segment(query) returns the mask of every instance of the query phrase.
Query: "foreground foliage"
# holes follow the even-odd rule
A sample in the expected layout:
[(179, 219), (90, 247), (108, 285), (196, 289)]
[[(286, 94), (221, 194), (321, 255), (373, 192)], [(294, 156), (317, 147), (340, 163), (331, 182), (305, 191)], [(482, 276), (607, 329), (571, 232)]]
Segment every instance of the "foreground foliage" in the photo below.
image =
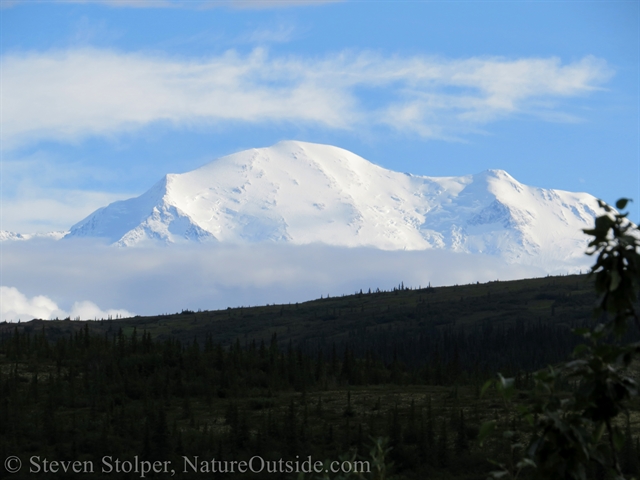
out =
[[(630, 326), (640, 328), (640, 322), (635, 309), (640, 278), (640, 259), (637, 227), (627, 220), (627, 214), (619, 213), (604, 203), (599, 202), (605, 213), (596, 219), (595, 228), (584, 232), (593, 237), (587, 253), (596, 259), (591, 271), (599, 298), (594, 311), (595, 325), (573, 330), (586, 341), (575, 348), (570, 361), (538, 371), (533, 376), (533, 387), (529, 392), (529, 404), (517, 406), (518, 413), (529, 428), (509, 430), (503, 434), (514, 440), (511, 447), (514, 454), (508, 463), (494, 462), (501, 469), (493, 472), (493, 478), (517, 478), (522, 474), (547, 479), (566, 479), (585, 480), (596, 472), (611, 478), (622, 479), (638, 473), (638, 457), (630, 433), (630, 400), (639, 394), (632, 367), (640, 352), (640, 343), (622, 341)], [(497, 380), (486, 383), (484, 389), (495, 386), (508, 406), (513, 399), (515, 391), (514, 379), (499, 376)], [(488, 421), (482, 426), (481, 439), (486, 438), (496, 424)], [(626, 207), (628, 200), (620, 199), (615, 206), (621, 211)], [(569, 386), (569, 392), (559, 386)]]

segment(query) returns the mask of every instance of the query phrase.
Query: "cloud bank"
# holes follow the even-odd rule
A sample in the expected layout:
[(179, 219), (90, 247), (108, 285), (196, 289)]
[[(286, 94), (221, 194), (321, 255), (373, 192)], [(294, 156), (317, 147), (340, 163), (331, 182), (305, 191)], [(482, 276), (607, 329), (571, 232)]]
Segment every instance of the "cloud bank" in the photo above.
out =
[[(489, 122), (515, 115), (534, 115), (542, 119), (571, 120), (571, 116), (559, 111), (559, 100), (592, 93), (614, 74), (605, 61), (590, 56), (564, 65), (559, 58), (486, 58), (448, 59), (418, 56), (406, 57), (344, 52), (319, 58), (269, 55), (265, 49), (256, 49), (247, 55), (232, 51), (205, 59), (172, 58), (143, 53), (124, 53), (110, 50), (85, 48), (51, 52), (10, 53), (2, 57), (2, 137), (4, 148), (11, 148), (30, 141), (51, 140), (74, 142), (89, 136), (109, 136), (159, 122), (184, 128), (213, 124), (285, 122), (314, 125), (339, 130), (382, 127), (412, 133), (427, 138), (448, 138), (474, 129)], [(375, 105), (363, 100), (372, 90), (377, 93)]]
[[(389, 290), (403, 282), (408, 287), (448, 285), (545, 276), (546, 272), (533, 267), (508, 265), (496, 258), (442, 251), (385, 251), (363, 248), (340, 248), (317, 245), (287, 246), (269, 244), (246, 246), (202, 245), (177, 249), (157, 247), (120, 249), (106, 246), (96, 246), (83, 241), (63, 240), (56, 242), (3, 242), (3, 283), (18, 290), (6, 289), (7, 303), (3, 297), (3, 311), (27, 312), (40, 317), (68, 315), (91, 318), (114, 314), (122, 310), (99, 310), (93, 305), (77, 303), (77, 299), (89, 299), (97, 305), (108, 305), (143, 315), (179, 312), (183, 309), (223, 309), (228, 307), (296, 302), (314, 299), (321, 296), (349, 294), (370, 288)], [(43, 294), (50, 298), (37, 297)]]

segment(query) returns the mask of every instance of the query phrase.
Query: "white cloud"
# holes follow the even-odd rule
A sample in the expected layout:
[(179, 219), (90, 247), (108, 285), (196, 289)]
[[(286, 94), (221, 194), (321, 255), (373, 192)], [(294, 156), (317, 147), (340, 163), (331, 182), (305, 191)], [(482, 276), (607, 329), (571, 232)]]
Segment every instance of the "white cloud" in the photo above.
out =
[(11, 321), (20, 320), (29, 320), (35, 318), (47, 318), (61, 316), (63, 313), (53, 301), (47, 297), (41, 295), (28, 298), (16, 289), (12, 287), (0, 286), (0, 312), (2, 321), (6, 320)]
[(88, 320), (95, 319), (123, 317), (131, 317), (135, 314), (123, 309), (114, 309), (102, 310), (97, 305), (90, 301), (82, 301), (74, 303), (68, 316), (71, 318), (76, 319)]
[(103, 310), (93, 303), (88, 301), (75, 302), (69, 312), (60, 309), (54, 301), (44, 295), (40, 295), (29, 298), (14, 287), (0, 286), (0, 321), (26, 321), (36, 318), (44, 319), (65, 318), (69, 317), (75, 319), (80, 319), (84, 320), (105, 318), (120, 316), (125, 317), (129, 317), (133, 315), (132, 313), (121, 309), (115, 309)]
[[(391, 289), (402, 281), (406, 286), (447, 285), (543, 276), (547, 273), (534, 267), (508, 265), (496, 258), (440, 251), (385, 251), (363, 248), (339, 248), (316, 245), (300, 246), (266, 245), (237, 246), (205, 245), (180, 248), (133, 248), (121, 249), (105, 246), (96, 246), (84, 241), (63, 240), (39, 245), (26, 242), (3, 243), (3, 282), (32, 295), (44, 293), (64, 305), (72, 305), (79, 298), (87, 298), (100, 305), (112, 305), (144, 315), (179, 312), (183, 309), (221, 309), (232, 306), (296, 302), (332, 295), (350, 294), (361, 289)], [(67, 308), (72, 318), (81, 309)], [(90, 311), (84, 314), (91, 318), (101, 316)]]
[[(261, 48), (245, 56), (233, 51), (206, 59), (190, 60), (95, 49), (74, 49), (66, 51), (6, 54), (2, 59), (2, 142), (5, 148), (40, 139), (75, 141), (91, 135), (108, 136), (158, 122), (187, 126), (225, 122), (284, 122), (314, 124), (333, 129), (369, 128), (381, 124), (429, 138), (446, 138), (509, 115), (530, 114), (542, 117), (559, 110), (559, 100), (593, 92), (613, 75), (605, 61), (590, 57), (565, 65), (557, 58), (528, 58), (511, 60), (502, 58), (474, 58), (455, 60), (421, 57), (388, 57), (367, 53), (342, 53), (314, 59), (289, 56), (273, 57)], [(366, 107), (359, 97), (362, 89), (377, 90), (379, 107)]]

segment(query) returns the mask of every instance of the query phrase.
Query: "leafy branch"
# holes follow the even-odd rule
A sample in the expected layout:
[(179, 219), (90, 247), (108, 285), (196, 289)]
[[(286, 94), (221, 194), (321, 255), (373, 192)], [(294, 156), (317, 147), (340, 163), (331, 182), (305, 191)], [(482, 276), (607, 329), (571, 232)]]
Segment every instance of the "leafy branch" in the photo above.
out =
[[(575, 348), (571, 361), (541, 370), (533, 374), (534, 386), (528, 393), (530, 404), (517, 406), (518, 414), (529, 428), (529, 444), (512, 443), (512, 451), (521, 451), (519, 460), (508, 464), (492, 462), (500, 468), (490, 474), (494, 478), (518, 478), (525, 469), (535, 478), (557, 478), (577, 480), (586, 480), (590, 468), (595, 464), (600, 465), (616, 479), (625, 479), (619, 457), (626, 438), (615, 421), (621, 413), (627, 412), (629, 399), (638, 395), (638, 386), (629, 373), (629, 366), (640, 353), (640, 343), (624, 344), (622, 340), (632, 322), (640, 331), (640, 320), (634, 307), (640, 282), (639, 229), (627, 219), (628, 213), (620, 213), (605, 203), (598, 201), (604, 213), (595, 219), (595, 227), (583, 231), (593, 237), (589, 244), (587, 254), (596, 257), (590, 272), (598, 298), (594, 313), (596, 324), (593, 328), (575, 329), (574, 333), (583, 337), (586, 342)], [(513, 410), (512, 398), (515, 391), (513, 379), (506, 379), (498, 373), (498, 378), (487, 382), (482, 389), (483, 395), (491, 386), (497, 390), (508, 411)], [(487, 422), (481, 428), (479, 438), (482, 443), (495, 429), (495, 422)], [(622, 198), (616, 204), (617, 210), (624, 210), (630, 200)], [(504, 436), (515, 437), (518, 432), (506, 431)], [(562, 384), (570, 386), (569, 393), (560, 388)]]

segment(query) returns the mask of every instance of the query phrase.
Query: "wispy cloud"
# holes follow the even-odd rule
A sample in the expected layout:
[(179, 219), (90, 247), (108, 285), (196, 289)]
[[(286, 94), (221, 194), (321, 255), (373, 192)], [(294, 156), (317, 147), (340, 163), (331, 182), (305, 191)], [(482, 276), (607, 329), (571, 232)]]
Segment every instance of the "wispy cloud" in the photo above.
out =
[(249, 33), (240, 36), (237, 41), (241, 43), (256, 44), (261, 45), (275, 43), (284, 43), (288, 42), (292, 39), (295, 29), (292, 25), (287, 26), (280, 24), (276, 28), (272, 28), (264, 29), (266, 28), (257, 29)]
[[(91, 135), (111, 135), (157, 122), (186, 126), (222, 122), (285, 122), (315, 124), (326, 128), (347, 130), (382, 125), (403, 131), (410, 131), (427, 138), (445, 138), (511, 115), (532, 115), (559, 118), (560, 100), (591, 93), (599, 88), (614, 74), (605, 61), (590, 56), (565, 65), (557, 58), (487, 58), (447, 59), (424, 57), (386, 57), (371, 53), (341, 53), (318, 58), (271, 56), (262, 48), (245, 55), (233, 51), (203, 60), (182, 59), (96, 49), (75, 49), (65, 51), (6, 54), (3, 58), (2, 123), (3, 144), (7, 149), (28, 141), (43, 139), (75, 141)], [(379, 95), (379, 105), (368, 108), (360, 97), (362, 90), (375, 90)]]

